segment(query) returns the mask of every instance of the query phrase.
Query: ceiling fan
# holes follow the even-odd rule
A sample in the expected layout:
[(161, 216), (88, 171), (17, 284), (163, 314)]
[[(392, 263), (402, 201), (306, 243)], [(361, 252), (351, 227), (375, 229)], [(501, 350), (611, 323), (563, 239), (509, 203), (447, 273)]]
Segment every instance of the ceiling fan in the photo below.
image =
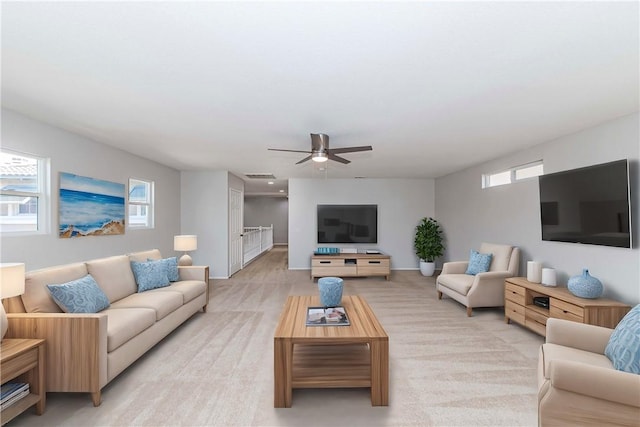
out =
[(267, 150), (274, 151), (294, 152), (303, 153), (309, 153), (310, 155), (297, 162), (296, 164), (300, 164), (309, 160), (312, 160), (316, 162), (324, 162), (328, 160), (336, 161), (345, 164), (349, 164), (350, 161), (336, 154), (341, 154), (364, 151), (371, 151), (373, 147), (369, 146), (348, 147), (332, 149), (329, 148), (329, 136), (325, 134), (311, 134), (311, 151), (292, 150), (284, 149), (274, 149), (270, 148)]

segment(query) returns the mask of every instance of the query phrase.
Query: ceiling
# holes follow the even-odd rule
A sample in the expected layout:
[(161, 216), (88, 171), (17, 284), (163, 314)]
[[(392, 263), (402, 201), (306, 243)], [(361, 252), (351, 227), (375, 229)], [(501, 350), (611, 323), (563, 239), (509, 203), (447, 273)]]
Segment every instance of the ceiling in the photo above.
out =
[[(317, 177), (342, 178), (436, 178), (639, 110), (639, 3), (633, 2), (265, 2), (2, 2), (2, 105), (6, 108), (180, 170), (228, 170), (244, 179), (245, 173), (272, 173), (277, 180), (247, 180), (246, 193), (283, 194), (288, 178)], [(330, 134), (331, 148), (372, 144), (373, 151), (343, 155), (353, 162), (349, 166), (329, 161), (324, 171), (312, 162), (295, 165), (306, 154), (266, 151), (270, 148), (309, 150), (311, 133)]]

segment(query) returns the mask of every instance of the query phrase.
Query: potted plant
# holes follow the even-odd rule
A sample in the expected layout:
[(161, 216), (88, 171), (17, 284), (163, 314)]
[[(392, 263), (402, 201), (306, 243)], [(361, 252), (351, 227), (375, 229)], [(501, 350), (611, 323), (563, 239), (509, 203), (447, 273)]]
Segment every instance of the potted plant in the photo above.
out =
[(432, 276), (435, 270), (435, 258), (442, 256), (444, 249), (443, 243), (442, 230), (436, 219), (424, 217), (420, 222), (416, 228), (414, 243), (415, 252), (420, 260), (420, 271), (425, 276)]

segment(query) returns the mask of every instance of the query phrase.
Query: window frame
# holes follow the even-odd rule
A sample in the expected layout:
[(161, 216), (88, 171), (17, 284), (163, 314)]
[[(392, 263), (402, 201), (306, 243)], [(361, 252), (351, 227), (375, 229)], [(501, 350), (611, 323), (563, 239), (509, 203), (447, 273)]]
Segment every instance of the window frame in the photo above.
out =
[(36, 178), (37, 192), (6, 190), (0, 189), (0, 195), (15, 197), (37, 197), (36, 230), (18, 230), (14, 231), (8, 230), (3, 230), (0, 226), (0, 235), (5, 237), (16, 236), (43, 235), (48, 234), (50, 230), (51, 208), (52, 210), (50, 185), (51, 181), (50, 158), (48, 158), (2, 147), (0, 151), (2, 153), (31, 159), (37, 162), (36, 170), (37, 175)]
[[(128, 180), (127, 203), (128, 203), (127, 210), (127, 228), (132, 230), (151, 229), (155, 229), (155, 184), (152, 180), (134, 177), (130, 177)], [(131, 201), (132, 181), (137, 181), (143, 183), (148, 186), (149, 190), (147, 196), (147, 202)], [(137, 206), (146, 207), (148, 220), (146, 224), (142, 225), (138, 224), (134, 224), (131, 220), (130, 206)]]
[[(482, 189), (492, 188), (524, 181), (535, 178), (544, 174), (544, 164), (543, 160), (537, 160), (535, 161), (494, 172), (483, 174), (481, 184)], [(541, 165), (542, 169), (539, 174), (528, 176), (527, 177), (517, 178), (517, 172), (527, 169), (537, 168)], [(506, 173), (509, 172), (509, 181), (503, 183), (491, 185), (491, 178), (498, 175)]]

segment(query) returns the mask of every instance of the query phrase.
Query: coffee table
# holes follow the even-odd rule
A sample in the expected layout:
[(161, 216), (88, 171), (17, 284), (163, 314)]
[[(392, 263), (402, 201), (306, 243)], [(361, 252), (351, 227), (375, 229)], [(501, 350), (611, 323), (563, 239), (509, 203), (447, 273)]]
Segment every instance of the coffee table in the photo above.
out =
[(319, 298), (315, 296), (288, 296), (282, 312), (274, 336), (274, 408), (292, 407), (292, 390), (296, 388), (336, 388), (365, 387), (371, 389), (371, 406), (388, 406), (388, 375), (389, 369), (388, 336), (364, 298), (360, 296), (343, 296), (341, 304), (345, 309), (350, 322), (350, 326), (305, 326), (307, 307), (320, 305)]

